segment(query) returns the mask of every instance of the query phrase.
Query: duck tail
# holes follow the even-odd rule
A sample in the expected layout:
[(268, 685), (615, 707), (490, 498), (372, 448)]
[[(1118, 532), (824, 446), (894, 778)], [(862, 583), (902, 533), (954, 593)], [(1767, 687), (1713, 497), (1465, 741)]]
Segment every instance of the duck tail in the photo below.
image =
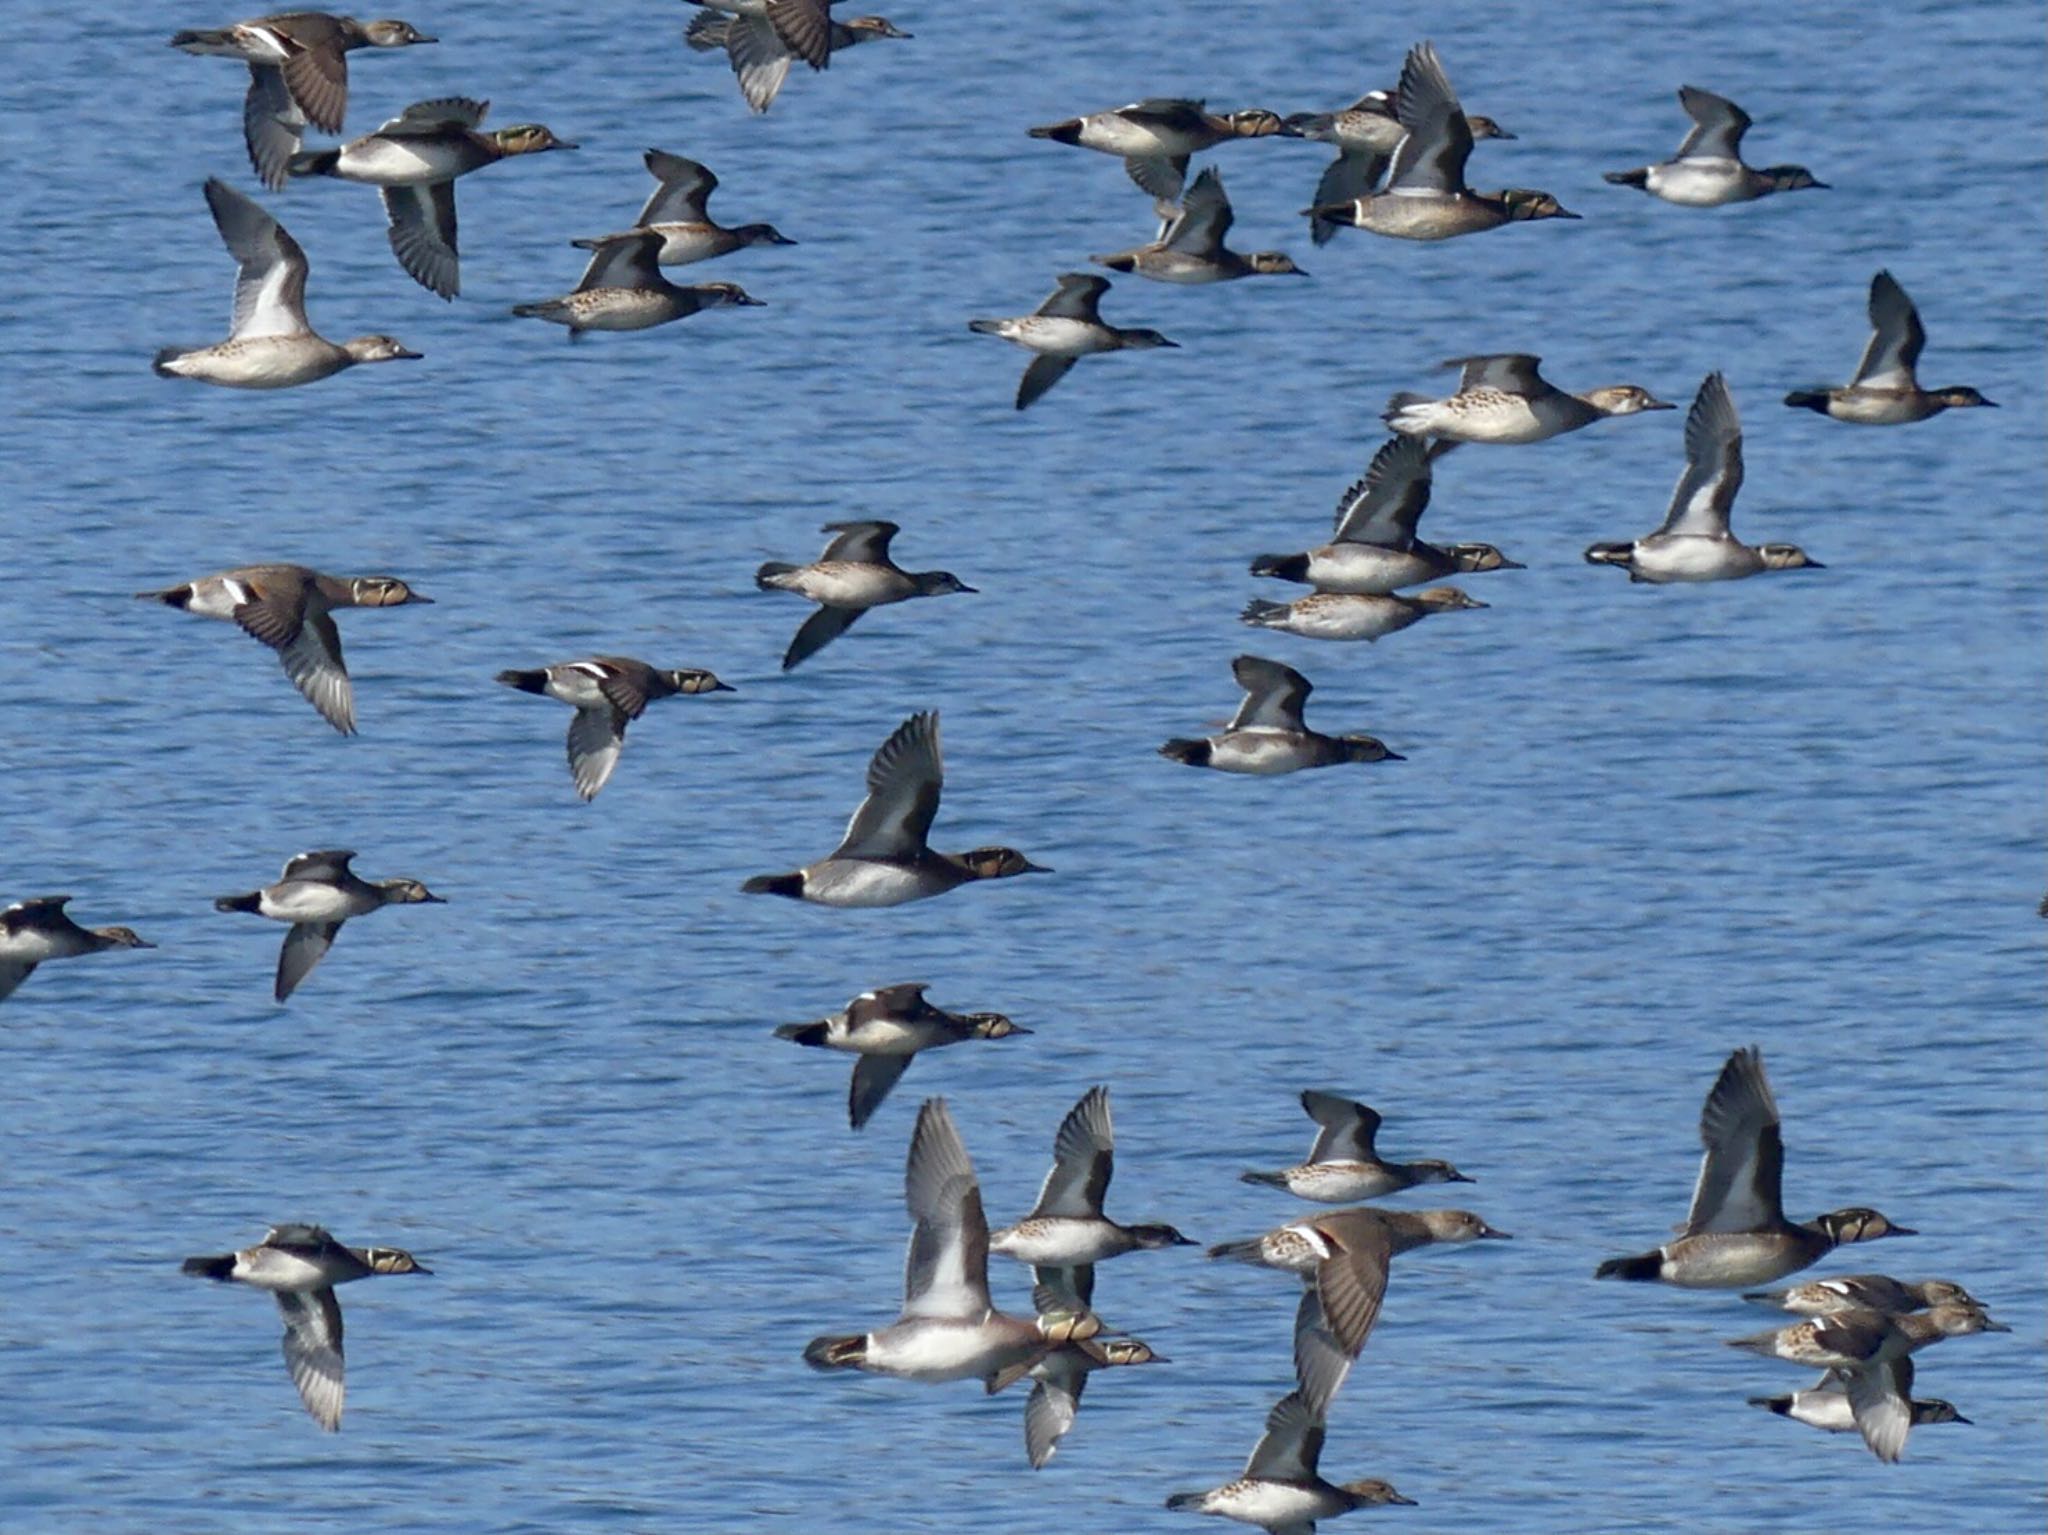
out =
[(729, 19), (715, 11), (705, 8), (699, 10), (686, 29), (684, 36), (686, 43), (693, 51), (706, 52), (719, 50), (726, 46)]
[(1183, 764), (1198, 767), (1207, 765), (1210, 754), (1210, 745), (1205, 739), (1175, 738), (1167, 741), (1158, 749), (1159, 755)]
[(826, 1043), (827, 1023), (820, 1021), (806, 1024), (789, 1024), (778, 1026), (774, 1031), (774, 1036), (781, 1039), (790, 1040), (804, 1046), (822, 1047)]
[(1595, 1279), (1613, 1278), (1628, 1281), (1653, 1281), (1657, 1279), (1662, 1265), (1662, 1254), (1658, 1250), (1646, 1254), (1610, 1259), (1601, 1263), (1595, 1271)]
[(1607, 183), (1641, 189), (1647, 189), (1648, 167), (1604, 173), (1603, 178)]
[(167, 347), (158, 350), (152, 360), (152, 371), (160, 377), (175, 377), (181, 375), (173, 365), (184, 355), (183, 349)]
[(1781, 1416), (1791, 1416), (1794, 1400), (1790, 1394), (1770, 1397), (1753, 1397), (1745, 1399), (1749, 1405), (1764, 1409)]
[(136, 600), (154, 600), (181, 610), (188, 606), (194, 594), (192, 586), (188, 583), (167, 589), (139, 592), (135, 594)]
[(219, 1281), (230, 1280), (235, 1261), (235, 1255), (231, 1253), (224, 1255), (189, 1257), (181, 1264), (181, 1272), (188, 1275)]
[(1090, 262), (1120, 273), (1131, 273), (1136, 267), (1136, 254), (1132, 252), (1123, 252), (1108, 255), (1090, 256)]
[(527, 670), (507, 669), (496, 674), (495, 679), (498, 683), (523, 691), (536, 694), (544, 694), (547, 683), (547, 673), (543, 670)]
[(802, 567), (784, 562), (770, 561), (762, 564), (757, 570), (755, 578), (757, 587), (762, 590), (781, 589), (784, 584), (782, 578), (794, 573)]
[(976, 333), (1000, 335), (1003, 321), (995, 319), (973, 319), (968, 322), (969, 331)]
[(1240, 613), (1241, 622), (1257, 626), (1274, 627), (1287, 610), (1287, 605), (1260, 599), (1252, 599)]
[(186, 51), (199, 54), (227, 53), (236, 56), (231, 32), (226, 30), (180, 30), (169, 41), (170, 46)]
[(1284, 1173), (1272, 1172), (1248, 1171), (1240, 1174), (1240, 1181), (1247, 1184), (1287, 1189), (1288, 1181)]
[(1304, 553), (1290, 554), (1264, 554), (1254, 557), (1249, 567), (1250, 574), (1304, 583), (1308, 581), (1308, 556)]
[(1165, 1507), (1170, 1510), (1180, 1511), (1189, 1510), (1198, 1510), (1207, 1495), (1203, 1492), (1183, 1492), (1170, 1495), (1165, 1502)]
[(1633, 545), (1628, 543), (1599, 543), (1589, 547), (1583, 555), (1587, 563), (1627, 566), (1631, 563), (1633, 555)]
[(1046, 139), (1070, 145), (1079, 143), (1082, 130), (1082, 119), (1075, 118), (1049, 125), (1029, 128), (1029, 136), (1038, 139)]
[(243, 894), (226, 896), (215, 899), (214, 906), (217, 911), (235, 913), (256, 913), (260, 911), (261, 891)]
[(1777, 1357), (1776, 1347), (1778, 1335), (1777, 1330), (1773, 1330), (1737, 1339), (1725, 1340), (1726, 1346), (1768, 1357)]
[(763, 893), (801, 900), (804, 879), (800, 873), (756, 875), (746, 880), (741, 887), (742, 893)]
[(1262, 1239), (1255, 1238), (1246, 1240), (1227, 1242), (1214, 1245), (1206, 1249), (1206, 1257), (1212, 1261), (1233, 1261), (1265, 1266), (1262, 1254)]
[(1828, 408), (1829, 400), (1827, 393), (1821, 390), (1795, 390), (1784, 396), (1784, 404), (1791, 407), (1808, 409), (1825, 414)]
[(303, 177), (321, 175), (330, 176), (336, 174), (340, 151), (335, 148), (296, 152), (288, 161), (287, 174), (292, 177)]
[(861, 1368), (865, 1360), (867, 1341), (865, 1335), (826, 1335), (812, 1340), (804, 1350), (804, 1361), (813, 1368), (822, 1371)]

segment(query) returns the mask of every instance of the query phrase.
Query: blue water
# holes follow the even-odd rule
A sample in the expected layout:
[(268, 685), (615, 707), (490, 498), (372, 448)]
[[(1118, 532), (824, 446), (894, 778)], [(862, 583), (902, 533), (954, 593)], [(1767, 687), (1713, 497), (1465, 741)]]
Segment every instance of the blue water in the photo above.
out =
[[(441, 46), (356, 59), (352, 128), (417, 97), (466, 91), (584, 144), (463, 182), (464, 298), (445, 307), (402, 277), (365, 188), (298, 184), (276, 206), (312, 258), (311, 315), (330, 335), (389, 330), (427, 357), (268, 397), (154, 379), (150, 352), (223, 334), (231, 273), (198, 193), (209, 173), (244, 185), (237, 67), (170, 53), (169, 30), (229, 19), (204, 7), (101, 14), (13, 0), (0, 126), (13, 219), (0, 338), (0, 550), (0, 897), (75, 891), (82, 921), (130, 923), (162, 948), (48, 967), (0, 1008), (0, 1527), (106, 1534), (262, 1524), (297, 1531), (1190, 1530), (1162, 1498), (1233, 1475), (1288, 1378), (1289, 1285), (1173, 1250), (1106, 1268), (1098, 1304), (1174, 1363), (1100, 1377), (1052, 1467), (1024, 1467), (1021, 1397), (809, 1373), (803, 1342), (893, 1316), (905, 1233), (900, 1161), (920, 1096), (949, 1097), (999, 1221), (1030, 1204), (1058, 1118), (1089, 1083), (1112, 1084), (1121, 1144), (1110, 1211), (1222, 1240), (1303, 1208), (1234, 1177), (1306, 1149), (1301, 1086), (1343, 1088), (1386, 1111), (1390, 1152), (1450, 1158), (1480, 1181), (1458, 1193), (1515, 1241), (1406, 1259), (1329, 1431), (1327, 1473), (1387, 1477), (1422, 1507), (1375, 1517), (1406, 1530), (2038, 1530), (2043, 1347), (2042, 722), (2042, 42), (2036, 5), (1437, 6), (1407, 17), (1350, 4), (891, 6), (916, 41), (863, 48), (750, 120), (720, 62), (683, 52), (680, 6), (402, 6)], [(1420, 248), (1353, 234), (1313, 251), (1298, 224), (1324, 151), (1278, 140), (1223, 148), (1240, 249), (1288, 248), (1314, 276), (1190, 291), (1120, 278), (1104, 309), (1184, 349), (1087, 361), (1030, 413), (1009, 409), (1024, 354), (966, 332), (970, 315), (1023, 313), (1084, 256), (1146, 238), (1145, 208), (1109, 158), (1026, 139), (1025, 126), (1156, 92), (1303, 111), (1388, 83), (1426, 27), (1466, 101), (1521, 135), (1474, 158), (1479, 183), (1547, 187), (1586, 217)], [(1248, 556), (1308, 545), (1378, 442), (1377, 409), (1447, 354), (1532, 349), (1566, 388), (1632, 380), (1680, 401), (1722, 368), (1749, 426), (1738, 533), (1805, 545), (1828, 570), (1700, 589), (1634, 589), (1579, 551), (1656, 525), (1681, 459), (1678, 413), (1446, 461), (1425, 533), (1493, 540), (1531, 568), (1467, 582), (1488, 603), (1365, 648), (1247, 634)], [(1795, 1211), (1871, 1202), (1924, 1234), (1826, 1264), (1964, 1281), (2017, 1329), (1923, 1355), (1920, 1391), (1953, 1399), (1977, 1426), (1923, 1430), (1900, 1468), (1742, 1405), (1805, 1377), (1719, 1346), (1769, 1320), (1732, 1298), (1590, 1282), (1599, 1258), (1652, 1245), (1684, 1211), (1699, 1100), (1729, 1049), (1761, 1044), (1783, 1109)], [(573, 236), (616, 228), (644, 197), (646, 144), (705, 159), (727, 221), (770, 220), (802, 243), (704, 267), (769, 304), (579, 346), (507, 309), (574, 283)], [(739, 881), (831, 847), (875, 745), (922, 707), (943, 709), (948, 773), (939, 844), (1013, 843), (1059, 872), (886, 912), (836, 912), (737, 895)], [(413, 578), (439, 605), (344, 617), (363, 733), (337, 739), (248, 640), (128, 595), (262, 558)], [(417, 1251), (436, 1277), (350, 1288), (345, 1431), (319, 1435), (284, 1378), (267, 1301), (180, 1278), (176, 1263), (290, 1218)], [(1186, 771), (1152, 751), (1234, 708), (1228, 658), (1247, 647), (1305, 668), (1323, 728), (1372, 730), (1409, 760), (1266, 782)], [(864, 1134), (844, 1128), (846, 1061), (769, 1037), (873, 984), (908, 979), (1037, 1031), (921, 1060)], [(907, 565), (954, 570), (982, 593), (880, 612), (790, 678), (775, 669), (804, 605), (751, 589), (759, 560), (809, 558), (823, 520), (896, 519)], [(738, 693), (657, 705), (594, 806), (570, 793), (558, 706), (492, 686), (491, 673), (603, 650), (716, 669)], [(209, 909), (304, 848), (340, 845), (449, 899), (356, 922), (287, 1010), (268, 1000), (277, 929)], [(1847, 377), (1877, 267), (1894, 270), (1928, 322), (1928, 383), (1971, 382), (2006, 407), (1869, 432), (1777, 406), (1786, 387)], [(1807, 164), (1835, 189), (1698, 214), (1599, 182), (1676, 144), (1681, 80), (1728, 92), (1754, 114), (1753, 159)], [(997, 1259), (998, 1299), (1025, 1307), (1023, 1273)]]

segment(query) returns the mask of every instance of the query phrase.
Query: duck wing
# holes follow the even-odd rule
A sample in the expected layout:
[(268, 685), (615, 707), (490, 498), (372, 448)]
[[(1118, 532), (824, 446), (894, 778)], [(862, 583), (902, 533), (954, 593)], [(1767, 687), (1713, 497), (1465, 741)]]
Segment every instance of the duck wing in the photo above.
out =
[(1374, 1161), (1376, 1133), (1382, 1122), (1381, 1116), (1368, 1106), (1327, 1092), (1308, 1090), (1301, 1094), (1302, 1107), (1321, 1128), (1307, 1159), (1311, 1163), (1335, 1161)]
[(1686, 466), (1677, 483), (1659, 534), (1728, 538), (1732, 507), (1744, 477), (1740, 421), (1723, 377), (1717, 371), (1704, 380), (1689, 411), (1685, 430)]
[(459, 294), (459, 256), (457, 214), (452, 180), (423, 185), (386, 187), (379, 189), (388, 222), (387, 239), (402, 269), (419, 284), (446, 300)]
[(1781, 1193), (1783, 1150), (1778, 1111), (1757, 1049), (1745, 1047), (1730, 1055), (1703, 1105), (1699, 1133), (1705, 1149), (1683, 1235), (1770, 1230), (1783, 1224)]
[(852, 627), (865, 610), (821, 605), (799, 628), (789, 645), (782, 660), (782, 670), (790, 671)]
[(329, 950), (342, 925), (340, 921), (315, 923), (296, 923), (289, 929), (281, 948), (274, 984), (274, 999), (280, 1003), (285, 1002)]
[(1681, 86), (1678, 95), (1682, 106), (1694, 123), (1676, 153), (1675, 159), (1714, 159), (1739, 160), (1741, 139), (1752, 124), (1751, 118), (1731, 101), (1707, 91), (1689, 86)]
[(1376, 452), (1363, 478), (1346, 491), (1337, 508), (1334, 541), (1368, 544), (1404, 552), (1412, 546), (1419, 521), (1430, 500), (1433, 485), (1428, 440), (1396, 434)]
[(409, 104), (398, 116), (385, 122), (376, 131), (378, 136), (416, 136), (454, 129), (477, 129), (489, 111), (489, 101), (462, 97), (444, 97)]
[(1035, 1384), (1025, 1406), (1024, 1429), (1028, 1460), (1033, 1469), (1041, 1469), (1053, 1456), (1060, 1441), (1073, 1428), (1089, 1371), (1085, 1360), (1071, 1351), (1053, 1351), (1034, 1370)]
[[(1312, 207), (1332, 207), (1352, 202), (1371, 193), (1380, 182), (1390, 162), (1390, 157), (1369, 151), (1343, 149), (1326, 167), (1317, 185)], [(1327, 244), (1343, 226), (1327, 219), (1311, 217), (1311, 238), (1316, 245)]]
[(829, 67), (832, 25), (828, 8), (830, 0), (766, 0), (766, 18), (789, 51), (802, 59), (816, 71)]
[(943, 1099), (934, 1097), (921, 1107), (912, 1138), (906, 1169), (906, 1203), (915, 1225), (906, 1256), (904, 1315), (980, 1320), (993, 1308), (987, 1282), (988, 1230), (974, 1169)]
[(1910, 1356), (1902, 1356), (1865, 1368), (1846, 1372), (1846, 1389), (1854, 1422), (1869, 1449), (1881, 1460), (1892, 1464), (1901, 1459), (1913, 1418), (1911, 1395), (1915, 1367)]
[(719, 184), (718, 178), (705, 166), (691, 159), (656, 149), (647, 149), (643, 160), (658, 184), (634, 222), (639, 227), (670, 223), (703, 223), (709, 221), (708, 199)]
[(1447, 359), (1442, 367), (1460, 369), (1459, 393), (1485, 388), (1532, 398), (1553, 392), (1553, 387), (1539, 375), (1540, 358), (1531, 354), (1486, 354)]
[(1424, 42), (1412, 49), (1406, 59), (1396, 97), (1396, 116), (1405, 132), (1394, 153), (1387, 179), (1387, 191), (1455, 195), (1465, 191), (1464, 170), (1474, 142), (1469, 127), (1432, 44)]
[(609, 701), (602, 704), (577, 708), (567, 729), (566, 747), (568, 761), (577, 793), (585, 802), (593, 799), (613, 775), (623, 748), (623, 738), (630, 715)]
[(1043, 396), (1075, 365), (1076, 358), (1048, 355), (1041, 355), (1034, 358), (1022, 376), (1015, 402), (1015, 409), (1023, 410)]
[(743, 96), (751, 110), (758, 113), (766, 112), (786, 81), (793, 56), (765, 15), (737, 14), (730, 18), (725, 35), (728, 58)]
[(595, 242), (594, 252), (574, 291), (581, 292), (602, 288), (658, 289), (668, 285), (659, 271), (658, 254), (665, 240), (661, 234), (649, 229), (637, 229)]
[(1114, 1140), (1108, 1090), (1100, 1085), (1089, 1089), (1063, 1120), (1055, 1138), (1053, 1163), (1030, 1216), (1099, 1218), (1113, 1170)]
[(286, 44), (286, 56), (278, 69), (292, 100), (312, 124), (324, 134), (338, 134), (342, 129), (347, 103), (348, 74), (346, 58), (335, 36), (312, 43), (282, 35)]
[(1325, 1430), (1298, 1392), (1283, 1397), (1270, 1412), (1264, 1432), (1247, 1461), (1244, 1476), (1251, 1478), (1301, 1483), (1315, 1481)]
[(881, 859), (917, 857), (927, 852), (929, 831), (940, 802), (943, 773), (937, 712), (913, 714), (875, 752), (867, 772), (867, 795), (850, 819), (845, 835), (831, 857)]
[(250, 162), (262, 184), (274, 191), (282, 188), (289, 178), (289, 162), (301, 147), (307, 120), (287, 88), (283, 73), (274, 65), (254, 63), (250, 64), (250, 84), (244, 100), (244, 133)]
[(1303, 708), (1313, 686), (1301, 673), (1283, 664), (1251, 655), (1241, 655), (1232, 661), (1233, 676), (1246, 695), (1226, 729), (1232, 731), (1261, 729), (1266, 730), (1303, 731)]
[(0, 999), (7, 997), (35, 972), (37, 963), (12, 960), (0, 960)]
[(339, 1428), (345, 1394), (342, 1316), (331, 1287), (305, 1293), (276, 1291), (276, 1300), (285, 1325), (282, 1341), (283, 1356), (305, 1408), (324, 1431), (335, 1432)]
[(1911, 390), (1917, 387), (1916, 366), (1925, 344), (1925, 332), (1915, 307), (1889, 271), (1880, 270), (1871, 281), (1868, 312), (1873, 331), (1851, 383), (1881, 389)]
[(835, 535), (818, 559), (820, 563), (838, 561), (863, 564), (885, 565), (889, 563), (889, 549), (892, 538), (901, 530), (897, 524), (883, 519), (827, 523), (821, 530)]
[(849, 1093), (849, 1126), (856, 1130), (862, 1128), (894, 1087), (914, 1058), (910, 1055), (863, 1055), (857, 1057), (853, 1068)]
[(350, 863), (355, 855), (354, 850), (336, 850), (307, 851), (291, 858), (284, 866), (279, 881), (306, 880), (336, 883), (352, 877)]
[(1305, 1285), (1298, 1305), (1293, 1338), (1293, 1355), (1298, 1391), (1314, 1416), (1325, 1416), (1329, 1405), (1355, 1362), (1355, 1356), (1345, 1351), (1327, 1325), (1316, 1285)]
[(1056, 290), (1033, 311), (1037, 316), (1071, 319), (1100, 325), (1099, 302), (1101, 297), (1111, 286), (1108, 279), (1095, 274), (1079, 273), (1064, 273), (1056, 279)]
[(309, 330), (304, 309), (304, 294), (309, 265), (303, 250), (292, 236), (257, 203), (217, 179), (208, 179), (203, 190), (223, 243), (238, 263), (230, 331), (232, 339), (305, 335)]
[(279, 649), (284, 671), (293, 684), (328, 722), (345, 735), (354, 733), (352, 684), (346, 671), (340, 637), (333, 617), (326, 611), (307, 612), (295, 635)]
[(1178, 214), (1162, 241), (1165, 248), (1198, 257), (1213, 258), (1222, 251), (1226, 234), (1234, 221), (1233, 212), (1217, 171), (1209, 166), (1198, 176), (1182, 197)]

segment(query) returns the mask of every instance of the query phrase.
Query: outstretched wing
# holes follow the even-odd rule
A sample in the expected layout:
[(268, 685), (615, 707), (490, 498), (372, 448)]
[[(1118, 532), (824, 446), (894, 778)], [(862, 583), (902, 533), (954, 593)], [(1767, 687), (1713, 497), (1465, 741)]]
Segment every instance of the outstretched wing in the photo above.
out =
[(1873, 331), (1851, 383), (1883, 389), (1911, 390), (1917, 386), (1916, 367), (1925, 343), (1925, 332), (1915, 307), (1889, 271), (1880, 270), (1871, 282), (1868, 311)]
[(1739, 160), (1741, 140), (1752, 123), (1750, 117), (1732, 102), (1710, 92), (1689, 86), (1681, 86), (1678, 94), (1682, 106), (1694, 124), (1679, 147), (1675, 159), (1716, 159)]
[(1740, 422), (1723, 377), (1717, 372), (1704, 379), (1688, 415), (1685, 433), (1687, 459), (1659, 533), (1727, 538), (1733, 504), (1744, 478)]
[(1743, 1232), (1771, 1229), (1783, 1221), (1781, 1194), (1783, 1151), (1778, 1112), (1757, 1049), (1738, 1049), (1729, 1057), (1703, 1105), (1699, 1132), (1705, 1149), (1683, 1235), (1711, 1232)]
[(933, 711), (913, 715), (894, 731), (873, 756), (867, 774), (867, 796), (853, 814), (844, 837), (832, 857), (880, 859), (910, 857), (926, 852), (929, 830), (941, 800), (942, 774), (938, 713)]
[(1246, 695), (1227, 728), (1232, 731), (1257, 729), (1295, 731), (1303, 730), (1303, 708), (1313, 686), (1301, 673), (1283, 664), (1251, 655), (1241, 655), (1232, 661), (1233, 676)]

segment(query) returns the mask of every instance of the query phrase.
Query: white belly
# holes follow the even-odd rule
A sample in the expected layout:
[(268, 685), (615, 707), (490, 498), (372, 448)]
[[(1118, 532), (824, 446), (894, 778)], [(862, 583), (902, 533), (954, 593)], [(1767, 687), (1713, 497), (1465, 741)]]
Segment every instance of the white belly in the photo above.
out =
[(1694, 536), (1666, 536), (1647, 539), (1637, 543), (1631, 571), (1640, 579), (1656, 583), (1683, 583), (1738, 579), (1757, 574), (1763, 567), (1761, 559), (1750, 549), (1731, 540)]
[(263, 892), (259, 909), (261, 915), (274, 920), (295, 923), (338, 922), (359, 914), (365, 909), (345, 892), (327, 884), (304, 881), (292, 881), (271, 887)]
[(1064, 1266), (1095, 1263), (1121, 1254), (1129, 1248), (1119, 1232), (1105, 1221), (1057, 1217), (1041, 1217), (1030, 1220), (1028, 1230), (1011, 1229), (992, 1238), (990, 1249), (1031, 1265)]
[(348, 365), (347, 353), (309, 335), (286, 337), (259, 337), (233, 340), (169, 359), (163, 367), (175, 375), (221, 386), (246, 389), (274, 389), (291, 387), (324, 379)]
[(1279, 731), (1240, 730), (1212, 739), (1208, 767), (1222, 771), (1250, 775), (1279, 775), (1318, 765), (1301, 736)]
[(1669, 162), (1647, 168), (1646, 189), (1665, 201), (1684, 206), (1715, 206), (1753, 198), (1744, 169), (1737, 161), (1723, 159), (1700, 159)]
[(1306, 579), (1319, 590), (1344, 594), (1387, 595), (1404, 586), (1427, 580), (1440, 573), (1431, 562), (1411, 553), (1360, 543), (1335, 543), (1309, 552)]
[(873, 1372), (933, 1383), (982, 1377), (1020, 1355), (1018, 1350), (1004, 1348), (985, 1323), (921, 1318), (868, 1335), (865, 1366)]
[(414, 186), (452, 179), (461, 170), (447, 144), (437, 141), (414, 145), (405, 141), (372, 137), (342, 147), (334, 172), (343, 179), (379, 186)]
[(896, 865), (850, 860), (829, 860), (806, 872), (804, 898), (817, 903), (837, 907), (861, 908), (893, 906), (938, 893), (938, 889), (930, 887), (913, 871)]

